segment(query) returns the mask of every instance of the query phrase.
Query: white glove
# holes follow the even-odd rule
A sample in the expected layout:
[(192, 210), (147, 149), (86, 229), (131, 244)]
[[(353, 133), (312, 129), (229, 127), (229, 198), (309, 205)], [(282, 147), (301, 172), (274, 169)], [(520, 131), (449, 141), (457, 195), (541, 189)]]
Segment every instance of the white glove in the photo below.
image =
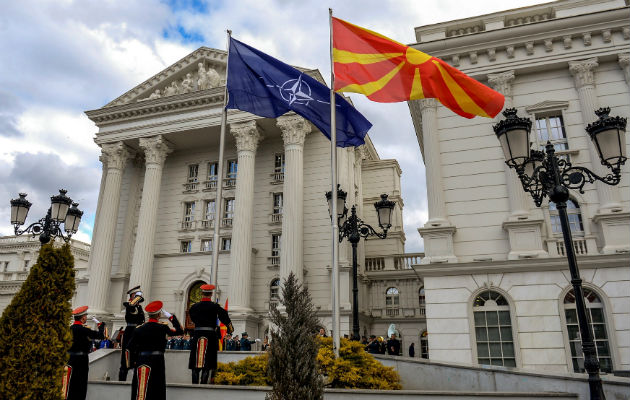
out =
[(165, 310), (162, 310), (162, 312), (165, 317), (171, 319), (169, 318), (173, 315), (172, 314)]
[(92, 317), (92, 321), (93, 321), (97, 324), (101, 323), (100, 322), (96, 317)]
[(256, 341), (254, 342), (260, 343), (262, 340), (258, 338), (254, 340)]

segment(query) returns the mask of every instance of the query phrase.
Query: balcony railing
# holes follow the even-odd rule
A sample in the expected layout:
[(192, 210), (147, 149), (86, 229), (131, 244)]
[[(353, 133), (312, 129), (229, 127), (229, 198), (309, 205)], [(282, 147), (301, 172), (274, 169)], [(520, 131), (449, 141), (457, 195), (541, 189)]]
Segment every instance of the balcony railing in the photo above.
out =
[(270, 223), (275, 224), (281, 223), (282, 221), (282, 213), (272, 213), (274, 214), (270, 214)]
[(196, 227), (196, 221), (192, 220), (185, 220), (181, 222), (181, 230), (194, 230)]
[(424, 257), (424, 253), (407, 253), (403, 254), (398, 254), (382, 256), (373, 256), (365, 258), (365, 270), (369, 272), (373, 271), (390, 270), (402, 270), (413, 269), (412, 265), (420, 264), (423, 257)]
[(280, 265), (280, 257), (278, 256), (270, 256), (272, 257), (268, 257), (268, 262), (270, 266), (276, 266)]
[(229, 217), (230, 218), (225, 217), (227, 218), (223, 218), (221, 224), (222, 227), (231, 228), (232, 226), (233, 218)]
[(205, 219), (200, 221), (201, 225), (201, 229), (210, 229), (214, 227), (214, 219)]
[(235, 178), (227, 177), (229, 178), (225, 178), (223, 182), (223, 188), (226, 189), (231, 189), (235, 188), (236, 184), (236, 178)]
[[(595, 238), (590, 236), (583, 237), (573, 237), (573, 243), (574, 251), (577, 256), (592, 254), (595, 252), (596, 247)], [(566, 250), (563, 238), (561, 237), (554, 237), (546, 240), (548, 253), (552, 257), (566, 257)]]
[(193, 192), (198, 190), (198, 188), (199, 182), (190, 182), (183, 184), (184, 188), (184, 192)]
[(271, 174), (272, 183), (274, 184), (283, 183), (284, 181), (284, 172), (275, 172)]
[[(574, 250), (576, 255), (584, 255), (588, 254), (587, 243), (585, 239), (573, 239), (573, 244)], [(566, 255), (566, 251), (564, 242), (558, 241), (556, 244), (557, 251), (559, 255), (564, 256)]]
[(215, 179), (211, 179), (209, 180), (204, 182), (204, 190), (216, 190), (217, 186), (217, 180)]
[(400, 309), (398, 308), (386, 308), (386, 315), (390, 317), (397, 316), (400, 314)]

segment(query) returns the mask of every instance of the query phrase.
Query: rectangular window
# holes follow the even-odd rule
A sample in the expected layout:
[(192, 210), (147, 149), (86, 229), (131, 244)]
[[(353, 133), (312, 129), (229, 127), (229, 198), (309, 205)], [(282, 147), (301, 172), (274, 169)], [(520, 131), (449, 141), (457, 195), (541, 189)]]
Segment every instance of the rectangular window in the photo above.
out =
[(228, 160), (227, 163), (226, 178), (231, 179), (236, 179), (237, 175), (237, 160)]
[(232, 219), (234, 215), (234, 211), (235, 199), (231, 198), (232, 199), (225, 199), (224, 208), (224, 218), (227, 218)]
[(216, 162), (209, 162), (207, 166), (207, 177), (208, 181), (216, 181), (218, 176), (218, 163)]
[(221, 250), (224, 251), (230, 251), (231, 247), (231, 238), (222, 238), (221, 245)]
[(283, 193), (274, 193), (273, 196), (273, 214), (282, 214), (283, 206)]
[(201, 248), (200, 250), (204, 252), (208, 252), (212, 251), (212, 239), (202, 239), (201, 242)]
[(213, 220), (215, 215), (215, 201), (213, 200), (207, 200), (205, 201), (204, 210), (204, 220)]
[(24, 270), (28, 270), (29, 265), (30, 261), (31, 260), (25, 260), (24, 263)]
[(283, 153), (276, 153), (275, 155), (274, 170), (275, 173), (284, 173), (285, 165), (285, 154)]
[(272, 237), (271, 256), (274, 257), (278, 257), (280, 256), (280, 252), (281, 236), (280, 234), (273, 234)]
[(191, 253), (192, 251), (192, 241), (190, 240), (180, 241), (180, 251), (183, 253)]
[(188, 181), (189, 183), (193, 183), (198, 181), (198, 177), (199, 165), (197, 164), (190, 164), (188, 167)]
[(552, 114), (537, 114), (535, 123), (536, 139), (536, 147), (543, 151), (548, 141), (554, 145), (556, 152), (561, 152), (569, 150), (567, 138), (563, 122), (562, 115), (558, 113)]

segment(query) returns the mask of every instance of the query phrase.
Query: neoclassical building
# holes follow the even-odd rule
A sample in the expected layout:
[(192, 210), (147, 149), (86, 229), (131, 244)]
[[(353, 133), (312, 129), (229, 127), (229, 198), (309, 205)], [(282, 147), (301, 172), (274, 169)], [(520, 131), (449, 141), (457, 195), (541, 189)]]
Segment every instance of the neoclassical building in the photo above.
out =
[[(419, 231), (424, 239), (426, 256), (414, 268), (425, 284), (426, 314), (431, 359), (466, 363), (498, 365), (549, 371), (584, 372), (573, 293), (557, 210), (546, 200), (538, 208), (508, 166), (492, 127), (501, 118), (464, 120), (430, 98), (408, 103), (426, 166), (429, 219)], [(558, 153), (575, 165), (587, 167), (601, 176), (607, 174), (584, 128), (597, 119), (594, 110), (610, 106), (611, 114), (630, 118), (630, 11), (627, 0), (563, 0), (538, 5), (415, 28), (417, 42), (413, 47), (440, 58), (506, 95), (506, 107), (516, 107), (520, 116), (532, 119), (531, 144), (536, 150), (551, 140)], [(630, 164), (623, 167), (621, 185), (588, 184), (583, 194), (572, 190), (568, 211), (596, 347), (603, 373), (630, 368)]]
[[(219, 205), (214, 203), (216, 195), (221, 111), (223, 100), (226, 52), (202, 47), (101, 108), (85, 113), (99, 127), (94, 140), (101, 147), (103, 168), (89, 267), (89, 282), (85, 297), (91, 311), (113, 320), (115, 328), (123, 323), (121, 305), (130, 286), (140, 285), (148, 300), (162, 299), (166, 309), (184, 319), (191, 303), (197, 300), (200, 285), (210, 282), (213, 268), (217, 268), (221, 304), (226, 301), (237, 332), (247, 330), (251, 337), (262, 337), (268, 326), (267, 316), (270, 304), (278, 299), (280, 282), (292, 271), (307, 285), (324, 325), (331, 328), (331, 229), (325, 194), (330, 188), (330, 141), (305, 119), (289, 114), (273, 120), (230, 109), (228, 115), (222, 195)], [(368, 137), (365, 144), (359, 148), (338, 149), (339, 184), (348, 194), (348, 206), (357, 205), (359, 215), (368, 223), (377, 226), (374, 204), (384, 192), (397, 203), (388, 239), (361, 243), (359, 265), (361, 277), (361, 332), (385, 335), (389, 323), (385, 303), (389, 286), (368, 276), (367, 259), (396, 256), (397, 264), (389, 261), (378, 268), (393, 271), (402, 268), (412, 271), (409, 263), (405, 264), (400, 179), (401, 170), (396, 160), (382, 160)], [(345, 241), (340, 250), (342, 334), (349, 332), (351, 309), (351, 249)], [(217, 267), (212, 265), (212, 240), (215, 223), (220, 226), (219, 261)], [(405, 283), (414, 293), (416, 308), (420, 280), (416, 277), (413, 283)], [(419, 310), (406, 316), (424, 324)], [(379, 300), (371, 298), (369, 291), (379, 286)], [(305, 71), (321, 81), (319, 71)], [(220, 219), (215, 221), (215, 207), (220, 207)]]

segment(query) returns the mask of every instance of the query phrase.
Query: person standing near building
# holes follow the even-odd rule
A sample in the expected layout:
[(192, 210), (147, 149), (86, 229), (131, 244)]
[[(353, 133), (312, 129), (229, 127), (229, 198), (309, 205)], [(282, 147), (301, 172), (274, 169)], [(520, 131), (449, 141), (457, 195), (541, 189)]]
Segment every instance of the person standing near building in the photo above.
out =
[(415, 344), (413, 343), (411, 343), (408, 350), (409, 357), (415, 357)]
[(244, 331), (241, 335), (240, 346), (240, 351), (252, 351), (251, 346), (251, 345), (261, 341), (260, 339), (250, 340), (249, 341), (248, 333)]
[(201, 384), (207, 384), (212, 370), (216, 370), (217, 366), (217, 361), (218, 341), (220, 337), (217, 333), (217, 317), (227, 328), (227, 334), (232, 333), (234, 330), (229, 317), (228, 312), (219, 305), (211, 300), (213, 290), (215, 289), (215, 285), (205, 284), (200, 287), (202, 293), (202, 297), (201, 301), (192, 305), (189, 311), (189, 315), (195, 326), (191, 340), (190, 345), (189, 367), (192, 371), (192, 384), (200, 384), (200, 371), (201, 373)]
[(389, 340), (387, 342), (387, 351), (388, 355), (393, 355), (398, 356), (400, 353), (400, 341), (396, 338), (396, 334), (392, 333)]
[(140, 286), (136, 286), (128, 291), (129, 298), (129, 302), (124, 302), (126, 327), (123, 332), (121, 342), (121, 359), (119, 373), (119, 381), (126, 381), (129, 369), (131, 368), (132, 364), (131, 356), (128, 347), (129, 342), (136, 327), (144, 323), (145, 319), (143, 308), (140, 304), (144, 301), (144, 299), (140, 290)]
[(95, 318), (92, 319), (98, 324), (98, 330), (96, 331), (84, 326), (87, 321), (87, 314), (88, 306), (82, 306), (73, 310), (74, 323), (70, 327), (72, 335), (72, 344), (69, 350), (69, 359), (68, 363), (64, 368), (64, 372), (62, 386), (63, 394), (65, 400), (84, 400), (86, 397), (89, 366), (88, 354), (92, 345), (92, 339), (104, 339), (105, 323), (101, 323)]
[[(165, 367), (164, 353), (167, 341), (167, 337), (179, 335), (184, 333), (177, 318), (163, 309), (163, 303), (159, 301), (153, 301), (146, 306), (145, 310), (149, 317), (148, 322), (136, 328), (129, 342), (129, 348), (134, 365), (134, 371), (132, 383), (131, 400), (165, 400), (166, 396)], [(172, 324), (173, 328), (169, 327), (167, 323), (163, 323), (158, 320), (162, 316), (166, 317)]]

